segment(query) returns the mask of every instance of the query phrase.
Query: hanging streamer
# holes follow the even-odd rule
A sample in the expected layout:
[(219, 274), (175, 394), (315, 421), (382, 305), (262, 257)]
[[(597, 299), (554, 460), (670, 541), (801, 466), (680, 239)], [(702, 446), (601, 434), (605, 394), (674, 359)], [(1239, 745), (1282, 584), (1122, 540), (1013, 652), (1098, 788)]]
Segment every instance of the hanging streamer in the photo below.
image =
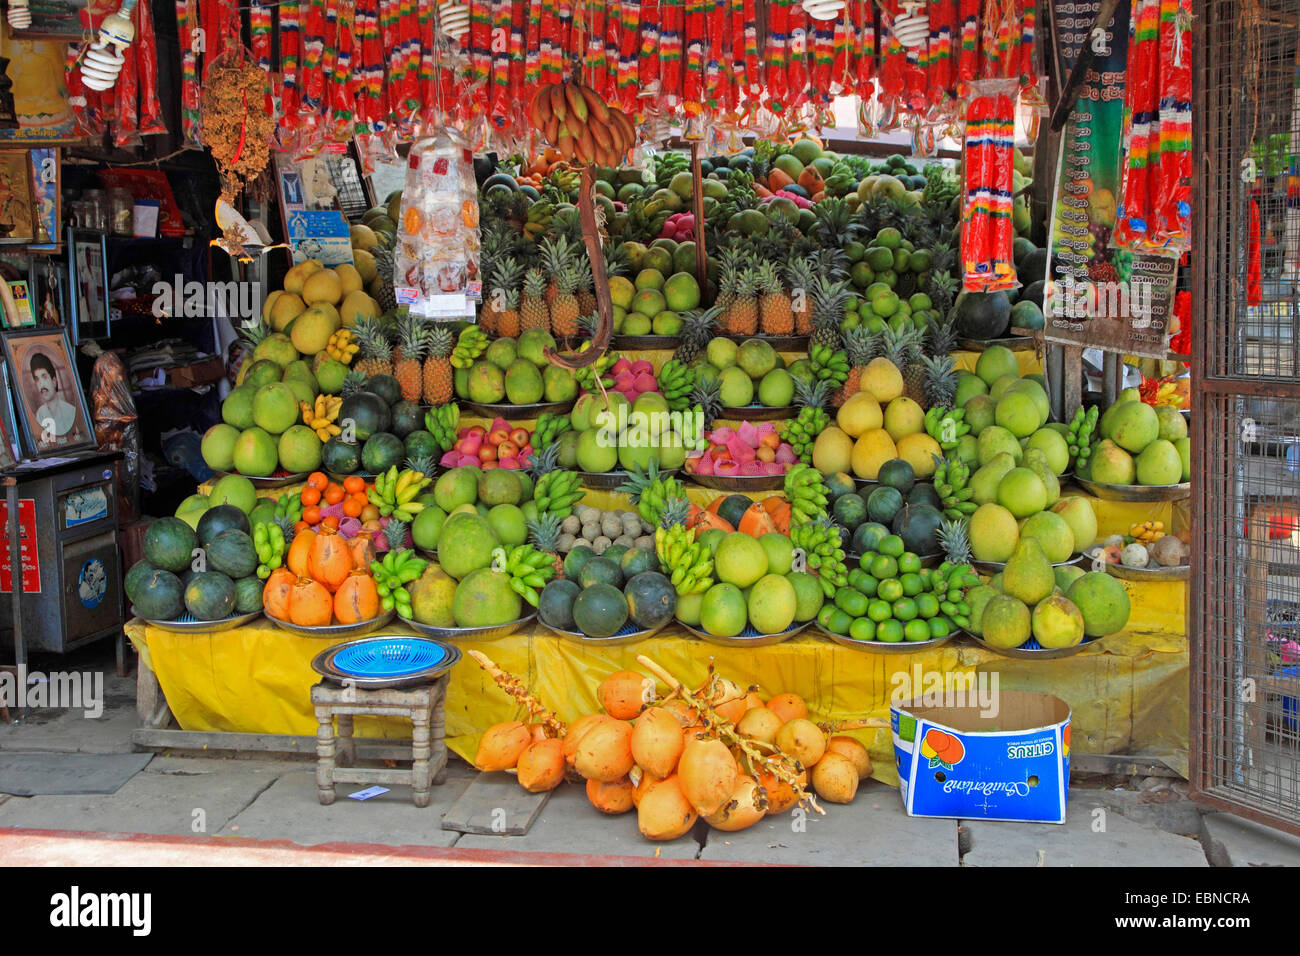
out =
[(1018, 287), (1012, 249), (1014, 233), (1012, 211), (1015, 104), (1019, 77), (1008, 80), (982, 80), (972, 84), (972, 97), (967, 108), (964, 157), (963, 212), (961, 243), (964, 290), (974, 292), (991, 292)]

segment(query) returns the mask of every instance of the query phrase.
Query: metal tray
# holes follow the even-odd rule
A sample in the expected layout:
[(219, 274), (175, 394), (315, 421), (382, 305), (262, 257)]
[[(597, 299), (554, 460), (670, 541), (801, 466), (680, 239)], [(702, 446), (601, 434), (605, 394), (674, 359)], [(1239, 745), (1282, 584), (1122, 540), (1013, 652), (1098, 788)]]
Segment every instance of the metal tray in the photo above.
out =
[[(264, 477), (240, 476), (248, 479), (255, 488), (268, 489), (279, 488), (305, 482), (309, 474), (308, 472), (297, 473)], [(239, 475), (239, 472), (214, 471), (214, 477), (218, 478), (230, 475)]]
[(1121, 485), (1102, 483), (1076, 477), (1071, 480), (1099, 499), (1129, 502), (1158, 502), (1183, 500), (1190, 497), (1191, 481), (1173, 485), (1148, 486), (1134, 485)]
[[(366, 689), (400, 688), (431, 683), (449, 671), (461, 658), (460, 649), (442, 642), (425, 638), (411, 638), (404, 635), (374, 635), (360, 639), (333, 646), (319, 653), (311, 663), (312, 668), (323, 677), (335, 683), (346, 684)], [(407, 673), (386, 678), (358, 676), (354, 673), (340, 669), (335, 663), (335, 658), (341, 653), (357, 647), (372, 645), (382, 646), (391, 641), (426, 641), (437, 646), (442, 652), (442, 656), (432, 665)]]
[[(1108, 573), (1120, 579), (1138, 582), (1173, 581), (1188, 580), (1190, 575), (1190, 565), (1150, 568), (1134, 568), (1118, 564), (1106, 562), (1105, 567)], [(1091, 554), (1081, 555), (1090, 562), (1095, 560), (1095, 556)]]
[(755, 335), (738, 335), (729, 333), (721, 336), (740, 343), (752, 339), (757, 339), (767, 342), (775, 351), (807, 351), (810, 341), (811, 335), (781, 336)]
[(557, 414), (570, 412), (577, 398), (563, 402), (535, 403), (522, 405), (504, 404), (483, 404), (460, 400), (461, 412), (483, 417), (525, 420), (534, 419), (545, 413)]
[(265, 618), (286, 631), (310, 638), (333, 640), (361, 637), (389, 624), (395, 616), (396, 612), (392, 610), (368, 621), (348, 625), (342, 624), (335, 624), (318, 627), (306, 627), (277, 619), (267, 613)]
[[(969, 564), (976, 570), (996, 574), (1005, 570), (1006, 562), (976, 561), (972, 559)], [(1078, 565), (1082, 562), (1091, 560), (1088, 556), (1082, 553), (1078, 553), (1065, 562), (1053, 563), (1053, 567), (1062, 567)]]
[(1032, 636), (1027, 643), (1034, 646), (1021, 645), (1021, 647), (1010, 649), (1002, 649), (991, 646), (980, 637), (969, 632), (964, 632), (978, 645), (994, 653), (1010, 658), (1032, 660), (1046, 660), (1059, 659), (1073, 656), (1105, 639), (1104, 637), (1089, 639), (1071, 647), (1058, 649), (1043, 649)]
[(624, 645), (652, 637), (674, 620), (671, 618), (662, 624), (648, 629), (637, 629), (636, 625), (629, 620), (619, 632), (606, 638), (591, 637), (582, 633), (557, 628), (539, 620), (542, 626), (564, 640), (583, 645), (608, 647)]
[[(630, 479), (630, 473), (623, 471), (616, 471), (601, 473), (593, 473), (578, 471), (582, 485), (590, 489), (601, 490), (615, 490)], [(681, 469), (667, 469), (658, 471), (659, 476), (664, 478), (677, 475)]]
[(958, 347), (964, 350), (981, 352), (993, 346), (1002, 346), (1012, 351), (1034, 351), (1035, 345), (1033, 338), (1029, 336), (1009, 336), (990, 340), (980, 340), (964, 338), (958, 338)]
[(712, 635), (702, 629), (689, 625), (677, 620), (676, 622), (702, 640), (720, 646), (738, 648), (750, 648), (770, 646), (784, 642), (807, 628), (812, 621), (793, 624), (783, 632), (772, 634), (761, 634), (754, 629), (752, 625), (747, 623), (745, 630), (739, 635), (732, 637), (724, 637)]
[(901, 642), (861, 641), (846, 635), (838, 635), (814, 623), (815, 628), (823, 635), (839, 645), (861, 651), (891, 654), (908, 654), (945, 645), (964, 631), (957, 629), (946, 637), (914, 642), (905, 641)]
[(188, 612), (177, 619), (165, 621), (146, 619), (132, 606), (132, 614), (154, 627), (173, 633), (213, 633), (229, 630), (250, 622), (264, 614), (261, 610), (216, 621), (197, 621)]
[(614, 334), (611, 339), (611, 348), (622, 351), (657, 350), (675, 349), (681, 342), (680, 336), (651, 334), (645, 335), (624, 335)]
[(877, 480), (862, 478), (855, 476), (851, 476), (857, 489), (870, 488), (874, 488), (881, 483)]
[(785, 476), (722, 477), (687, 473), (684, 477), (688, 481), (705, 488), (716, 490), (743, 493), (758, 491), (781, 490), (784, 486)]
[(337, 483), (341, 483), (350, 477), (359, 477), (372, 484), (374, 480), (378, 476), (374, 474), (356, 473), (345, 474), (326, 471), (327, 476), (333, 481)]
[(747, 421), (770, 421), (781, 420), (795, 417), (798, 413), (796, 407), (791, 405), (775, 407), (752, 406), (740, 407), (721, 407), (718, 418), (726, 420)]
[(447, 628), (424, 624), (411, 620), (406, 620), (402, 623), (424, 636), (442, 640), (487, 641), (503, 638), (513, 634), (536, 617), (536, 611), (514, 621), (499, 625), (461, 628)]

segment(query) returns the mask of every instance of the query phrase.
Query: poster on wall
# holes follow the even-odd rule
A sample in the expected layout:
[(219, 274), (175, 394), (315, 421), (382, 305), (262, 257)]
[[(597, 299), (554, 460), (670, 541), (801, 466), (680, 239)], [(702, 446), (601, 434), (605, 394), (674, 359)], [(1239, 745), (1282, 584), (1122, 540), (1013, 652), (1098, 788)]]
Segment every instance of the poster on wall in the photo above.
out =
[[(35, 39), (30, 31), (13, 36), (7, 28), (0, 30), (0, 56), (10, 61), (6, 72), (11, 81), (18, 122), (17, 129), (0, 129), (0, 141), (20, 145), (77, 141), (76, 123), (64, 77), (67, 40)], [(75, 12), (85, 6), (81, 4), (50, 4), (70, 13), (75, 30), (71, 35), (79, 39), (84, 31)], [(33, 0), (32, 7), (34, 28), (38, 8), (43, 0)]]
[(26, 150), (0, 150), (0, 243), (30, 243), (35, 237), (35, 229), (32, 202), (32, 185), (28, 154)]
[(37, 147), (28, 150), (28, 154), (32, 186), (32, 200), (34, 240), (28, 247), (29, 251), (57, 251), (60, 234), (61, 204), (59, 150), (55, 147)]

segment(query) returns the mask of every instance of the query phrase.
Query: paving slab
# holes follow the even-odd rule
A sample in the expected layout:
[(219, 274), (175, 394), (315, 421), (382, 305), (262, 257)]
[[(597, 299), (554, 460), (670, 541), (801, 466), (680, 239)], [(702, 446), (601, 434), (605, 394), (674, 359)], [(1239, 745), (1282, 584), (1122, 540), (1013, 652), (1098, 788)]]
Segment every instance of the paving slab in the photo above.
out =
[(130, 779), (113, 795), (96, 795), (13, 797), (0, 806), (0, 827), (147, 833), (152, 834), (214, 834), (289, 767), (284, 762), (225, 759), (182, 760), (157, 756), (146, 769)]
[(959, 866), (957, 821), (909, 817), (903, 808), (897, 788), (867, 780), (850, 805), (821, 804), (826, 814), (795, 812), (767, 819), (736, 834), (710, 830), (700, 860), (824, 866)]
[(133, 678), (117, 678), (115, 672), (110, 671), (103, 676), (102, 712), (96, 717), (87, 717), (84, 710), (36, 708), (20, 713), (11, 707), (11, 717), (19, 718), (17, 723), (0, 722), (0, 751), (11, 751), (109, 754), (134, 752), (130, 733), (140, 725), (135, 709), (135, 687)]
[(17, 796), (92, 794), (114, 794), (151, 761), (153, 755), (144, 753), (110, 754), (31, 752), (0, 752), (0, 791)]
[(615, 816), (606, 815), (595, 809), (586, 798), (584, 787), (566, 782), (556, 789), (527, 834), (522, 836), (493, 836), (465, 834), (455, 844), (456, 849), (479, 849), (545, 853), (563, 853), (664, 858), (678, 860), (692, 860), (698, 856), (699, 844), (691, 833), (676, 840), (658, 843), (647, 840), (640, 834), (635, 811)]
[(1256, 866), (1300, 866), (1300, 840), (1289, 834), (1225, 813), (1212, 812), (1204, 815), (1203, 822), (1204, 826), (1203, 839), (1211, 865), (1233, 867)]
[(994, 822), (978, 820), (963, 820), (963, 866), (1126, 866), (1205, 867), (1209, 865), (1201, 844), (1196, 840), (1166, 832), (1155, 827), (1128, 819), (1123, 813), (1108, 807), (1090, 791), (1076, 789), (1069, 796), (1066, 822), (1062, 824)]
[(1167, 788), (1145, 791), (1096, 789), (1087, 791), (1088, 797), (1099, 805), (1116, 810), (1131, 821), (1154, 826), (1168, 832), (1196, 839), (1200, 838), (1202, 831), (1202, 808), (1183, 794)]
[(459, 833), (441, 830), (441, 817), (472, 782), (475, 773), (462, 763), (449, 763), (446, 783), (432, 787), (430, 806), (423, 808), (414, 807), (409, 786), (391, 784), (387, 793), (362, 801), (350, 799), (347, 795), (367, 789), (367, 784), (339, 784), (335, 803), (326, 807), (319, 803), (314, 763), (289, 765), (266, 791), (261, 793), (219, 831), (219, 835), (247, 837), (260, 840), (286, 840), (301, 845), (346, 842), (441, 847), (453, 846)]

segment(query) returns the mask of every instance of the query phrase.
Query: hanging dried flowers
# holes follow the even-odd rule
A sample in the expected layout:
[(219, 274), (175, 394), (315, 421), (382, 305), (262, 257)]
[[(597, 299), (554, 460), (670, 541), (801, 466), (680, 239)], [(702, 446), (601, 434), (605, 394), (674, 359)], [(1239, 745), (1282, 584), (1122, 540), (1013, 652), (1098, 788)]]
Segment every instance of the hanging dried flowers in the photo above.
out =
[(231, 203), (268, 164), (270, 144), (275, 120), (264, 107), (269, 88), (267, 73), (241, 48), (215, 59), (206, 72), (201, 103), (201, 127), (203, 143), (211, 150), (223, 179), (222, 198)]

